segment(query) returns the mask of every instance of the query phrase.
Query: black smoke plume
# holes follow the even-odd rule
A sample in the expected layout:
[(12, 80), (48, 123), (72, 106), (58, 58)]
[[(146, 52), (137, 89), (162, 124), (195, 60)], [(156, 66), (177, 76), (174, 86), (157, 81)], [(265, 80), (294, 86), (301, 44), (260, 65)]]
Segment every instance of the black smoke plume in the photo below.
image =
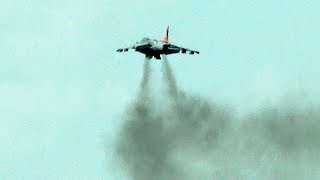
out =
[(194, 95), (189, 94), (178, 89), (175, 77), (166, 57), (163, 57), (163, 77), (166, 90), (163, 98), (170, 101), (157, 102), (150, 95), (150, 62), (145, 59), (143, 77), (138, 96), (135, 101), (126, 111), (124, 124), (117, 137), (115, 146), (117, 160), (122, 164), (121, 171), (128, 174), (129, 179), (137, 180), (202, 179), (320, 179), (320, 140), (320, 114), (319, 107), (286, 106), (270, 107), (254, 112), (242, 119), (235, 118), (230, 107), (214, 104), (211, 100)]

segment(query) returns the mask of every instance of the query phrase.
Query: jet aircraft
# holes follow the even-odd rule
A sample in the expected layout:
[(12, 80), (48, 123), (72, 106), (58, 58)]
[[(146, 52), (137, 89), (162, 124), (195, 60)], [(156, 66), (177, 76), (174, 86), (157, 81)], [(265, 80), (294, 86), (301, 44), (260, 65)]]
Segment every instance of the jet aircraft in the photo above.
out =
[(123, 48), (118, 49), (117, 52), (126, 52), (130, 49), (134, 49), (136, 51), (145, 54), (146, 59), (152, 59), (152, 57), (154, 57), (158, 60), (162, 59), (161, 58), (160, 56), (161, 54), (165, 55), (179, 53), (179, 52), (184, 53), (189, 52), (189, 54), (193, 55), (194, 53), (199, 54), (199, 51), (187, 49), (187, 48), (177, 46), (169, 43), (169, 26), (168, 26), (164, 37), (163, 39), (159, 41), (155, 39), (151, 39), (146, 37), (144, 38), (140, 41), (129, 47)]

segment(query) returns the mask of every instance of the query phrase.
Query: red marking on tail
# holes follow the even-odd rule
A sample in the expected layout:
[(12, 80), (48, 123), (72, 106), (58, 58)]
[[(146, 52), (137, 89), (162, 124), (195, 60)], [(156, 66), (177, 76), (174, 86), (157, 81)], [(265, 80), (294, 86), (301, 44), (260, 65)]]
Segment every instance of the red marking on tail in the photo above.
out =
[(169, 26), (167, 26), (166, 34), (165, 35), (163, 39), (161, 40), (160, 41), (160, 42), (167, 43), (168, 43), (169, 39)]

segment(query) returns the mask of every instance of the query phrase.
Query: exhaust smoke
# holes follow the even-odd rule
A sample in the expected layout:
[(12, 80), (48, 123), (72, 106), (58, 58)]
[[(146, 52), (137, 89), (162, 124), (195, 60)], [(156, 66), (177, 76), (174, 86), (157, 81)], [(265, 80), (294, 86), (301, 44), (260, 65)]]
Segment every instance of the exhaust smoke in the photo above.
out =
[(174, 75), (165, 55), (163, 61), (163, 78), (167, 90), (164, 98), (171, 100), (164, 102), (155, 102), (150, 95), (149, 81), (150, 77), (150, 62), (145, 60), (143, 76), (137, 100), (124, 112), (125, 122), (117, 137), (115, 147), (117, 160), (122, 164), (121, 171), (126, 172), (131, 179), (136, 180), (198, 179), (320, 179), (320, 142), (318, 138), (320, 134), (320, 114), (319, 107), (302, 108), (298, 105), (293, 108), (271, 107), (252, 113), (242, 119), (236, 119), (229, 107), (212, 103), (209, 99), (202, 98), (201, 96), (191, 95), (178, 89)]

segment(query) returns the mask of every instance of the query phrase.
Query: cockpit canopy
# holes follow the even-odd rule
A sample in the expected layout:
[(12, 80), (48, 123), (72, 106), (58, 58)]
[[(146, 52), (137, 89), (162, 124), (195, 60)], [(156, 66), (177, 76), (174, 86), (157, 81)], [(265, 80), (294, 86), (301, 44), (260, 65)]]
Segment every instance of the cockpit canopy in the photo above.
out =
[(141, 42), (145, 42), (150, 41), (150, 38), (146, 37), (145, 37), (143, 38), (142, 38)]

